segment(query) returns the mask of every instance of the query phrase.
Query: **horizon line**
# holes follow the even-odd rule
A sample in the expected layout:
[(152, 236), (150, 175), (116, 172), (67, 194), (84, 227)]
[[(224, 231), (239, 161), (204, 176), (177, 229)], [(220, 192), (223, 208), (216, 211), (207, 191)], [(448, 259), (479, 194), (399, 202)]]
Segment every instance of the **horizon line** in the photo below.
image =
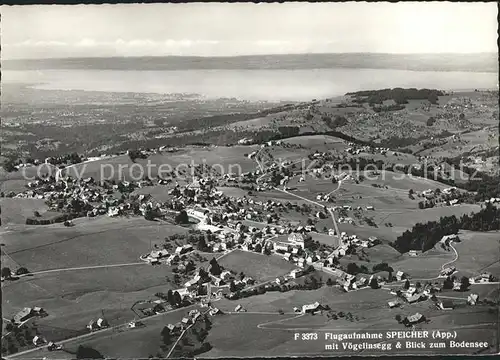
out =
[(481, 52), (469, 52), (465, 53), (455, 52), (449, 52), (429, 53), (425, 52), (419, 53), (401, 53), (379, 52), (345, 52), (307, 53), (288, 53), (278, 54), (274, 53), (264, 54), (253, 54), (231, 55), (212, 55), (208, 56), (198, 55), (121, 55), (99, 56), (79, 56), (57, 57), (24, 58), (14, 58), (6, 59), (4, 58), (0, 61), (25, 61), (48, 60), (86, 59), (113, 58), (195, 58), (241, 58), (254, 57), (277, 56), (286, 56), (325, 55), (380, 55), (403, 56), (437, 56), (462, 55), (494, 54), (499, 55), (499, 52), (491, 51), (485, 51)]

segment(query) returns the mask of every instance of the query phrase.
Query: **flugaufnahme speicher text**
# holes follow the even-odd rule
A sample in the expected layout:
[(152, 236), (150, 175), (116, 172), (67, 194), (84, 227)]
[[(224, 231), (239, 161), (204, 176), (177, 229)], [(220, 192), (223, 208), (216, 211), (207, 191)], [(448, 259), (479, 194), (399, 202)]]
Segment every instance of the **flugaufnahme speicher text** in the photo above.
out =
[[(435, 349), (458, 348), (480, 349), (489, 347), (488, 342), (469, 342), (463, 341), (459, 342), (455, 341), (432, 342), (416, 341), (407, 341), (405, 342), (397, 342), (394, 347), (397, 349), (413, 350), (424, 349)], [(337, 343), (325, 344), (325, 350), (349, 350), (353, 351), (366, 350), (376, 350), (389, 351), (393, 349), (393, 344), (384, 342), (376, 343), (362, 343), (342, 342), (341, 344)]]

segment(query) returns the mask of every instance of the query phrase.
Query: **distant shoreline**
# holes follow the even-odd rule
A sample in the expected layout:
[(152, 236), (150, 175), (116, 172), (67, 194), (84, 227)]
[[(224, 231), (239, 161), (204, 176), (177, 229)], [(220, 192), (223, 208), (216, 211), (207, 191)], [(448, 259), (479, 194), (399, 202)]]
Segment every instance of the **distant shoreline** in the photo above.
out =
[[(45, 83), (4, 83), (3, 86), (12, 86), (25, 89), (29, 89), (34, 91), (51, 92), (82, 93), (91, 94), (111, 94), (119, 96), (162, 96), (168, 97), (179, 96), (210, 100), (225, 100), (248, 101), (254, 103), (268, 103), (271, 105), (286, 104), (284, 103), (295, 104), (311, 102), (312, 98), (308, 100), (283, 100), (279, 101), (261, 100), (248, 100), (236, 98), (221, 97), (219, 98), (206, 98), (201, 94), (173, 93), (144, 92), (132, 91), (116, 91), (94, 90), (68, 89), (46, 89), (37, 87)], [(447, 93), (464, 94), (474, 92), (477, 90), (481, 92), (495, 92), (500, 90), (497, 88), (458, 88), (450, 89), (438, 88), (435, 90), (440, 90)], [(339, 95), (334, 95), (322, 98), (318, 98), (319, 101), (330, 100), (339, 100), (345, 97), (347, 92)], [(359, 90), (359, 91), (380, 90), (368, 88)]]
[(130, 70), (134, 71), (147, 70), (259, 70), (268, 69), (272, 70), (329, 69), (335, 68), (344, 69), (358, 69), (428, 71), (446, 72), (453, 71), (498, 73), (498, 53), (456, 54), (449, 53), (437, 54), (395, 54), (373, 53), (331, 53), (329, 54), (298, 54), (276, 55), (252, 55), (211, 57), (189, 56), (151, 56), (129, 57), (86, 57), (31, 59), (11, 59), (2, 61), (2, 69), (7, 70), (46, 70), (50, 69), (59, 70)]

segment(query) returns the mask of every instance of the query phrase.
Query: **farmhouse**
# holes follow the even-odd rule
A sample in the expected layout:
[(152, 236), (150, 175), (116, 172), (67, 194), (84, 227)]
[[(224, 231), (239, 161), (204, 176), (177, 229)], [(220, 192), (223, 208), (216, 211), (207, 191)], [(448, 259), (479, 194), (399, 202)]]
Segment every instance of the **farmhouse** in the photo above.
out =
[(448, 267), (444, 269), (443, 269), (441, 273), (441, 276), (449, 276), (453, 274), (456, 270), (456, 268), (454, 267)]
[(370, 236), (368, 239), (369, 242), (372, 243), (373, 243), (379, 239), (375, 236)]
[(295, 269), (291, 271), (290, 274), (292, 278), (297, 278), (303, 275), (303, 271), (299, 269)]
[(202, 208), (198, 207), (194, 207), (196, 208), (190, 208), (186, 210), (186, 213), (190, 216), (194, 217), (194, 218), (202, 220), (206, 220), (209, 212), (211, 212), (207, 209)]
[(154, 259), (160, 259), (169, 255), (168, 251), (166, 250), (154, 250), (150, 252), (149, 258)]
[(102, 318), (99, 318), (96, 322), (97, 326), (100, 328), (108, 327), (108, 324), (106, 320)]
[(452, 310), (454, 307), (454, 305), (452, 301), (450, 300), (441, 300), (443, 301), (439, 301), (437, 304), (438, 309), (445, 310)]
[(33, 313), (36, 315), (41, 315), (45, 313), (45, 310), (42, 308), (38, 306), (34, 306), (36, 307), (33, 307)]
[(233, 311), (238, 312), (245, 312), (245, 309), (241, 306), (243, 305), (239, 304), (235, 307), (235, 310)]
[(228, 280), (231, 276), (231, 272), (226, 270), (224, 271), (220, 274), (220, 278), (223, 280)]
[(407, 326), (409, 326), (425, 321), (425, 317), (421, 314), (419, 313), (415, 313), (415, 314), (408, 316), (403, 320), (403, 324), (404, 324)]
[(191, 323), (191, 319), (187, 317), (184, 317), (181, 321), (182, 326), (185, 327), (189, 326)]
[(473, 293), (469, 295), (467, 300), (467, 304), (472, 305), (472, 306), (477, 304), (479, 296), (478, 295)]
[(306, 314), (307, 313), (313, 313), (319, 310), (322, 310), (323, 308), (319, 302), (316, 302), (312, 304), (303, 305), (302, 308), (302, 313)]
[(188, 252), (193, 250), (193, 246), (190, 244), (185, 244), (185, 245), (177, 247), (175, 251), (175, 254), (178, 255), (184, 254)]
[(299, 233), (290, 233), (288, 237), (288, 241), (289, 241), (304, 248), (304, 243), (305, 239), (303, 234)]
[(480, 283), (488, 282), (492, 282), (493, 280), (493, 275), (491, 273), (485, 272), (486, 273), (482, 273), (479, 277), (478, 276), (475, 280)]
[(430, 199), (428, 198), (433, 198), (434, 196), (434, 191), (431, 189), (427, 190), (426, 190), (422, 192), (422, 195), (427, 198)]
[(18, 324), (26, 320), (35, 315), (33, 311), (33, 309), (27, 307), (25, 308), (14, 315), (14, 322)]
[(211, 308), (211, 310), (209, 312), (210, 315), (213, 316), (221, 312), (220, 311), (219, 309), (214, 307), (215, 308)]
[(200, 282), (201, 278), (199, 275), (196, 275), (194, 278), (185, 283), (184, 287), (191, 290), (192, 289)]
[(397, 281), (401, 281), (407, 279), (407, 273), (406, 275), (403, 271), (399, 271), (396, 273), (396, 277)]
[(167, 264), (170, 265), (174, 263), (179, 260), (179, 256), (177, 254), (173, 254), (169, 256), (167, 260)]
[(280, 242), (274, 242), (274, 246), (273, 247), (275, 251), (280, 251), (289, 252), (291, 247), (292, 246), (288, 243)]
[(173, 335), (178, 333), (180, 329), (180, 327), (176, 324), (171, 324), (171, 323), (167, 325), (167, 329), (169, 329), (170, 333), (171, 334)]
[(99, 329), (99, 327), (96, 322), (95, 320), (91, 320), (87, 326), (87, 328), (91, 331), (93, 331)]
[(285, 277), (283, 276), (279, 276), (281, 277), (276, 278), (276, 283), (279, 285), (281, 285), (285, 283), (286, 281)]
[(411, 304), (414, 303), (421, 301), (426, 300), (426, 296), (423, 294), (413, 294), (415, 295), (411, 295), (407, 297), (406, 298), (407, 302)]
[(388, 304), (389, 308), (394, 308), (400, 306), (400, 303), (397, 301), (389, 301)]
[(38, 346), (46, 342), (45, 341), (45, 340), (39, 336), (37, 334), (33, 339), (33, 344), (36, 346)]
[(367, 280), (365, 277), (361, 277), (360, 279), (355, 282), (357, 288), (361, 288), (362, 287), (367, 286), (368, 282), (368, 278)]
[(440, 242), (443, 244), (448, 244), (453, 241), (458, 241), (459, 239), (458, 235), (456, 234), (452, 234), (450, 235), (446, 235), (441, 238)]

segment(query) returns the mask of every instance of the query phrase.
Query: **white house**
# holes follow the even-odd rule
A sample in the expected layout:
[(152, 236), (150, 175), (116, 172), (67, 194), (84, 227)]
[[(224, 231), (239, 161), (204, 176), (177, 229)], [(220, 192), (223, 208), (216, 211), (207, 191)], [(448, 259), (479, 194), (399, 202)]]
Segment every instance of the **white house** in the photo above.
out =
[(398, 271), (396, 274), (396, 278), (398, 282), (399, 281), (403, 280), (407, 278), (406, 274), (402, 271)]
[(226, 270), (227, 271), (223, 271), (220, 275), (220, 277), (222, 280), (226, 280), (230, 278), (231, 276), (231, 272)]
[(312, 313), (321, 309), (322, 307), (319, 302), (316, 302), (312, 304), (307, 304), (302, 306), (302, 313)]
[(287, 252), (289, 252), (291, 247), (290, 244), (279, 242), (274, 242), (273, 245), (273, 247), (275, 251), (279, 250)]
[(303, 271), (299, 269), (295, 269), (291, 271), (290, 274), (292, 277), (293, 278), (297, 278), (303, 275)]
[(457, 234), (453, 234), (449, 235), (446, 235), (441, 238), (440, 242), (443, 243), (450, 243), (450, 242), (459, 240), (459, 238)]
[(468, 296), (467, 303), (472, 306), (477, 304), (479, 295), (473, 293)]

